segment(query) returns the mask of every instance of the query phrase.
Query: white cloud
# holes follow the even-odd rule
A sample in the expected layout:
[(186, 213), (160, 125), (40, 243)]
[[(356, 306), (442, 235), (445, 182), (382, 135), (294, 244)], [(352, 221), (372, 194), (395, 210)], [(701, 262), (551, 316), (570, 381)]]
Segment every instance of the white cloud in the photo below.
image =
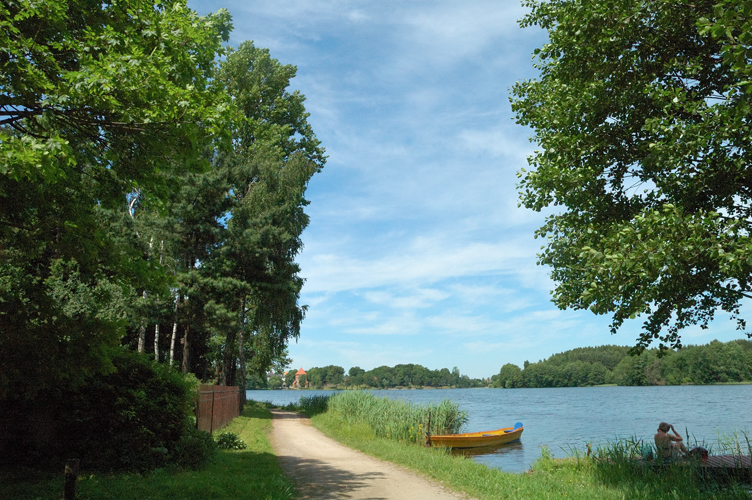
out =
[(386, 306), (397, 309), (411, 309), (428, 307), (451, 296), (451, 294), (444, 291), (433, 289), (409, 289), (407, 290), (400, 290), (400, 293), (393, 293), (379, 290), (377, 291), (368, 291), (362, 294), (369, 302)]
[(307, 258), (303, 266), (307, 291), (312, 293), (373, 288), (386, 285), (416, 286), (427, 285), (451, 277), (519, 272), (522, 267), (530, 265), (531, 253), (509, 241), (495, 243), (451, 242), (440, 239), (423, 238), (419, 237), (410, 242), (406, 248), (394, 249), (392, 255), (368, 259), (346, 255), (315, 253)]

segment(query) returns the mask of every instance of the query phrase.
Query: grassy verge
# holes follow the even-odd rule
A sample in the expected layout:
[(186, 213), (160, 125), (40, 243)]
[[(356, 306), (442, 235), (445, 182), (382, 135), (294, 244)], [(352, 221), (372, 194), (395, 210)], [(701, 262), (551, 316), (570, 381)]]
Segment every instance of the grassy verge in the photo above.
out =
[(439, 449), (430, 449), (377, 436), (373, 429), (365, 423), (346, 423), (329, 412), (312, 417), (313, 425), (330, 437), (372, 456), (398, 464), (427, 476), (456, 491), (462, 492), (479, 499), (563, 499), (570, 500), (585, 499), (628, 500), (683, 499), (691, 500), (700, 499), (750, 499), (749, 487), (728, 485), (722, 487), (702, 484), (690, 477), (681, 469), (664, 471), (657, 473), (645, 470), (633, 470), (623, 464), (604, 468), (588, 458), (552, 459), (545, 450), (530, 472), (523, 474), (512, 474), (489, 468), (464, 457), (451, 455)]
[[(293, 487), (280, 468), (267, 437), (271, 424), (271, 415), (262, 403), (248, 402), (242, 416), (237, 418), (221, 431), (236, 433), (248, 446), (243, 450), (220, 450), (209, 466), (197, 471), (179, 471), (159, 470), (147, 475), (121, 474), (84, 476), (79, 478), (78, 489), (78, 499), (83, 500), (108, 499), (134, 500), (189, 499), (201, 500), (210, 499), (231, 499), (286, 500), (295, 498)], [(0, 475), (0, 498), (57, 500), (62, 497), (63, 479), (62, 472), (54, 477), (37, 473)]]

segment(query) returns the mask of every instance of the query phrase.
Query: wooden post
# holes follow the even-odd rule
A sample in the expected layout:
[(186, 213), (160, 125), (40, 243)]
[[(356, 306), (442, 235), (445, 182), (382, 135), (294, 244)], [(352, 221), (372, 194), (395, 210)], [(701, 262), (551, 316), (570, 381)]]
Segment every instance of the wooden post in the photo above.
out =
[(215, 391), (213, 387), (212, 390), (212, 405), (211, 410), (210, 425), (210, 429), (209, 434), (213, 434), (212, 433), (214, 429), (213, 423), (214, 425), (214, 411)]
[(80, 464), (79, 459), (70, 459), (66, 460), (65, 471), (64, 500), (75, 500), (76, 496), (76, 483)]
[(425, 444), (426, 448), (431, 446), (430, 441), (431, 435), (430, 431), (431, 421), (431, 413), (429, 409), (428, 416), (428, 422), (426, 427), (425, 436)]

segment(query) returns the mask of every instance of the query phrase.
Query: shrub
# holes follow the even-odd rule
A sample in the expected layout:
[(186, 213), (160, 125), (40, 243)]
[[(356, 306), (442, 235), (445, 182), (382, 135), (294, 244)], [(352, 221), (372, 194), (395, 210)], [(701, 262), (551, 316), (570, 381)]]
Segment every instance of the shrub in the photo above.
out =
[(246, 444), (240, 437), (233, 433), (229, 432), (222, 432), (218, 437), (216, 441), (219, 448), (222, 449), (241, 450), (247, 448)]
[(172, 456), (171, 462), (180, 467), (196, 470), (201, 468), (211, 461), (216, 454), (217, 444), (209, 433), (193, 428), (189, 428), (176, 444)]
[(108, 375), (90, 378), (81, 386), (60, 388), (41, 393), (33, 400), (3, 401), (0, 405), (0, 419), (9, 431), (0, 436), (1, 448), (13, 451), (3, 455), (0, 459), (8, 459), (10, 465), (26, 465), (38, 468), (57, 467), (67, 458), (80, 458), (82, 468), (90, 470), (125, 470), (144, 471), (164, 466), (175, 460), (173, 456), (177, 446), (190, 430), (189, 422), (193, 401), (189, 385), (178, 372), (165, 365), (154, 364), (150, 359), (135, 353), (120, 351), (113, 356), (114, 371)]

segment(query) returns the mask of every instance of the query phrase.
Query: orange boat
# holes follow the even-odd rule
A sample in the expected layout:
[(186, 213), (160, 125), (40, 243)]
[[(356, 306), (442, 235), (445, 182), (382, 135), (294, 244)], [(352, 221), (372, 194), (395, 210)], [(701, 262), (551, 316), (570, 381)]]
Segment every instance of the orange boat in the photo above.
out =
[(449, 435), (434, 435), (429, 437), (429, 441), (432, 446), (437, 447), (441, 446), (452, 448), (471, 448), (497, 445), (511, 442), (519, 440), (524, 429), (522, 423), (518, 422), (512, 427), (489, 431), (457, 434)]

